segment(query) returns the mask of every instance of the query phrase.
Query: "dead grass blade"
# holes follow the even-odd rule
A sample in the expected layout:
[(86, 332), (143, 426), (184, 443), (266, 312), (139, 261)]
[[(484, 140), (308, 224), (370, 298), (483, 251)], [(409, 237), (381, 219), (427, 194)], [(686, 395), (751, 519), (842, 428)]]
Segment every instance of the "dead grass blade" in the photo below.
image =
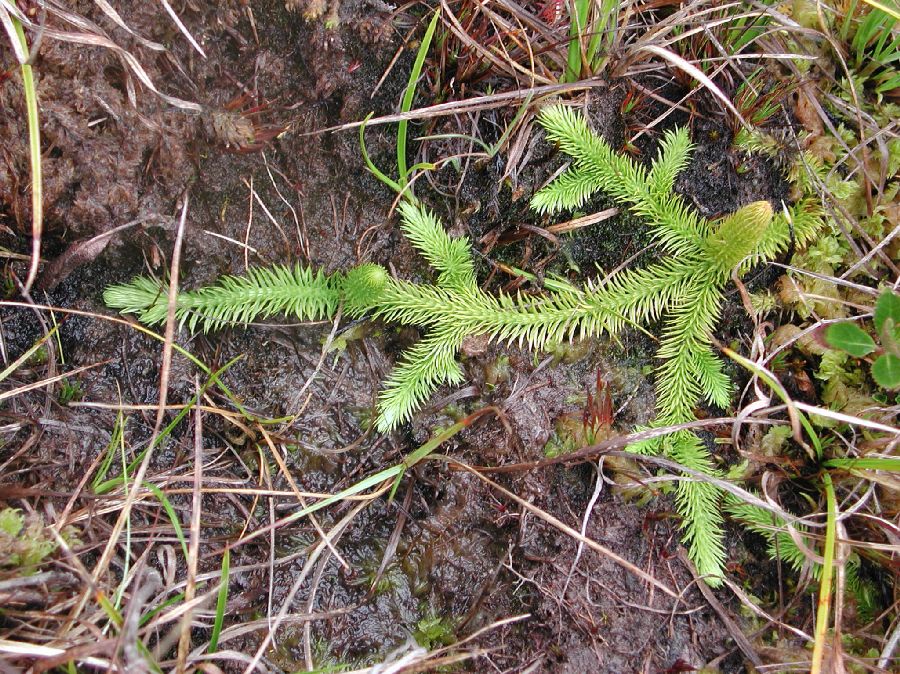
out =
[(900, 427), (884, 424), (855, 416), (833, 411), (822, 407), (810, 405), (799, 401), (793, 401), (794, 406), (799, 409), (811, 414), (853, 425), (864, 427), (898, 437), (900, 437)]
[[(66, 42), (102, 47), (112, 50), (124, 61), (127, 66), (148, 89), (174, 107), (198, 113), (204, 109), (199, 104), (168, 95), (159, 90), (136, 57), (107, 38), (99, 35), (91, 35), (83, 33), (70, 33), (45, 27), (44, 32), (46, 36)], [(132, 105), (137, 104), (132, 95)]]
[[(186, 586), (184, 594), (184, 605), (190, 605), (196, 596), (196, 578), (198, 570), (202, 500), (203, 468), (203, 420), (202, 411), (195, 409), (194, 439), (193, 482), (190, 527), (190, 536), (188, 549)], [(191, 643), (191, 629), (192, 611), (186, 611), (181, 621), (181, 633), (178, 646), (178, 659), (176, 667), (177, 674), (182, 674), (185, 670)], [(199, 400), (200, 394), (200, 386), (199, 379), (195, 376), (195, 389)]]
[(740, 122), (748, 130), (752, 129), (751, 125), (746, 121), (727, 95), (704, 73), (698, 68), (674, 52), (655, 45), (643, 45), (637, 50), (647, 52), (658, 56), (669, 62), (689, 75), (706, 87)]
[[(818, 524), (796, 516), (751, 492), (744, 489), (729, 481), (694, 470), (662, 456), (646, 455), (622, 451), (627, 446), (641, 441), (670, 434), (677, 431), (707, 428), (726, 425), (737, 421), (736, 417), (723, 417), (706, 419), (669, 426), (649, 429), (617, 437), (556, 457), (528, 463), (510, 464), (496, 467), (482, 466), (471, 468), (482, 474), (527, 471), (558, 464), (574, 465), (604, 455), (621, 457), (665, 468), (674, 474), (664, 477), (669, 481), (693, 479), (708, 482), (750, 504), (770, 512), (791, 524), (802, 524), (808, 527), (824, 527), (824, 524)], [(756, 423), (772, 425), (771, 421), (764, 419), (753, 419)]]
[(560, 234), (572, 231), (593, 225), (611, 218), (620, 213), (618, 208), (613, 207), (599, 211), (599, 212), (580, 217), (564, 222), (550, 225), (546, 227), (547, 231), (553, 234)]
[(145, 47), (155, 51), (165, 51), (166, 49), (163, 45), (145, 38), (136, 32), (124, 21), (119, 13), (105, 0), (93, 0), (103, 13), (118, 26), (127, 32)]
[[(0, 639), (0, 652), (9, 655), (20, 656), (42, 660), (56, 659), (61, 656), (65, 659), (59, 664), (63, 664), (70, 659), (69, 649), (67, 649), (6, 639)], [(101, 671), (115, 671), (116, 667), (109, 659), (88, 656), (81, 660), (85, 665), (96, 667)], [(104, 648), (110, 644), (102, 644)]]
[(20, 356), (12, 363), (7, 366), (0, 374), (0, 382), (4, 381), (7, 377), (15, 371), (31, 358), (40, 348), (58, 332), (58, 326), (54, 326), (52, 329), (40, 338)]
[(206, 59), (206, 55), (204, 51), (185, 26), (167, 0), (159, 0), (167, 13), (180, 31), (199, 54)]
[[(22, 22), (32, 30), (41, 31), (44, 36), (65, 42), (106, 48), (116, 53), (130, 71), (151, 91), (174, 107), (199, 113), (203, 109), (199, 104), (168, 95), (159, 90), (135, 56), (111, 40), (100, 27), (84, 18), (49, 2), (46, 6), (48, 13), (83, 31), (78, 33), (65, 31), (43, 25), (39, 26), (27, 19)], [(132, 89), (129, 94), (131, 105), (137, 105)]]
[(111, 361), (105, 361), (103, 362), (79, 367), (73, 370), (59, 374), (55, 376), (15, 388), (11, 390), (0, 393), (0, 402), (7, 399), (12, 398), (26, 392), (47, 386), (67, 378), (72, 377), (82, 372), (96, 368), (104, 365)]
[(18, 33), (12, 20), (11, 15), (16, 17), (21, 22), (24, 17), (16, 5), (8, 0), (0, 0), (0, 21), (7, 35), (8, 43), (12, 49), (16, 60), (20, 64), (27, 63), (29, 56), (28, 51), (19, 39)]
[(451, 668), (455, 664), (490, 653), (491, 649), (482, 648), (459, 652), (455, 652), (461, 647), (479, 638), (484, 635), (500, 628), (529, 618), (531, 614), (522, 614), (501, 619), (479, 629), (470, 635), (450, 645), (428, 652), (423, 649), (417, 649), (405, 654), (399, 653), (393, 658), (389, 658), (379, 664), (366, 668), (350, 670), (345, 674), (410, 674), (416, 672), (428, 672), (437, 671), (441, 668)]

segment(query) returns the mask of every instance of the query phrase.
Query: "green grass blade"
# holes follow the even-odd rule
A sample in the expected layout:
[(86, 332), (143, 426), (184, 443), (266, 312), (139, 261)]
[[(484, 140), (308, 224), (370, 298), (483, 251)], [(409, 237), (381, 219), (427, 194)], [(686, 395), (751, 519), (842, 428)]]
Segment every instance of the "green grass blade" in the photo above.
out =
[(883, 82), (876, 87), (875, 92), (881, 94), (887, 92), (900, 87), (900, 73), (898, 73)]
[(372, 117), (374, 113), (369, 113), (364, 119), (360, 125), (359, 130), (359, 140), (362, 157), (365, 164), (369, 171), (380, 181), (398, 193), (402, 192), (403, 189), (400, 184), (389, 177), (378, 168), (371, 159), (367, 151), (365, 143), (365, 131), (366, 125)]
[(880, 2), (877, 0), (862, 0), (867, 4), (876, 9), (884, 12), (897, 20), (900, 20), (900, 8), (897, 7), (896, 2), (890, 5)]
[(830, 468), (836, 468), (849, 471), (854, 469), (863, 470), (884, 470), (894, 472), (900, 472), (900, 458), (884, 457), (873, 457), (869, 458), (835, 458), (824, 462), (824, 466)]
[(121, 627), (124, 623), (122, 615), (109, 600), (105, 593), (101, 592), (96, 592), (96, 598), (98, 603), (111, 622), (117, 627)]
[(207, 652), (211, 654), (217, 650), (218, 641), (223, 627), (224, 617), (227, 606), (230, 571), (230, 548), (226, 548), (223, 555), (219, 592), (218, 590), (215, 616), (209, 644)]
[(124, 436), (125, 418), (122, 412), (119, 410), (109, 443), (104, 450), (104, 457), (92, 482), (91, 488), (95, 493), (99, 493), (98, 488), (105, 480), (113, 461), (115, 458), (115, 449), (119, 446), (122, 441)]
[(136, 646), (139, 652), (150, 669), (155, 674), (164, 674), (161, 668), (155, 660), (153, 654), (142, 641), (138, 640)]
[(169, 518), (175, 532), (176, 537), (181, 546), (186, 561), (188, 557), (188, 551), (187, 544), (180, 521), (174, 508), (166, 495), (157, 486), (144, 481), (143, 486), (149, 490), (160, 502)]
[(827, 513), (824, 558), (819, 590), (814, 646), (810, 674), (821, 674), (826, 648), (826, 634), (828, 629), (831, 610), (832, 596), (832, 582), (834, 571), (834, 562), (836, 542), (836, 496), (829, 473), (824, 473), (822, 477), (826, 493)]
[(574, 0), (574, 9), (570, 9), (570, 19), (569, 40), (566, 70), (562, 79), (563, 82), (575, 82), (580, 78), (583, 63), (582, 54), (582, 36), (585, 31), (586, 24), (592, 0)]
[[(417, 83), (440, 16), (440, 12), (436, 11), (421, 41), (402, 101), (400, 112), (405, 113), (411, 109)], [(406, 187), (409, 173), (406, 160), (408, 125), (408, 120), (403, 119), (398, 124), (397, 153), (398, 181), (401, 186)]]
[(184, 600), (184, 592), (180, 592), (156, 606), (146, 613), (142, 615), (139, 621), (139, 626), (143, 627), (153, 619), (157, 615), (168, 607), (173, 606)]
[(56, 334), (58, 330), (57, 325), (46, 334), (35, 342), (31, 347), (12, 363), (3, 370), (0, 374), (0, 382), (4, 381), (7, 377), (20, 367), (40, 349), (52, 336)]
[(857, 9), (858, 0), (850, 0), (845, 10), (844, 17), (841, 23), (840, 30), (840, 37), (842, 42), (847, 42), (851, 25)]

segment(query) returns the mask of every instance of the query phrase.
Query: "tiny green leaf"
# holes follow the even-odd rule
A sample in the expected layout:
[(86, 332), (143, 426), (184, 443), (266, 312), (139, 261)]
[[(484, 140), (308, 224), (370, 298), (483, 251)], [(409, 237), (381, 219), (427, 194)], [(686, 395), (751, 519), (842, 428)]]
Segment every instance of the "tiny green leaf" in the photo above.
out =
[(877, 334), (881, 334), (884, 324), (887, 319), (892, 319), (895, 327), (900, 325), (900, 296), (889, 290), (885, 290), (879, 297), (875, 305), (874, 322)]
[(830, 325), (825, 334), (825, 339), (829, 346), (842, 350), (855, 357), (862, 357), (874, 351), (876, 347), (874, 340), (864, 331), (854, 323), (844, 322)]
[(900, 357), (890, 353), (885, 353), (876, 359), (872, 367), (872, 374), (873, 378), (878, 385), (885, 389), (894, 389), (900, 387)]
[(19, 510), (12, 508), (5, 508), (0, 513), (0, 532), (4, 533), (10, 537), (14, 538), (19, 535), (24, 525), (24, 517)]
[(900, 356), (900, 330), (898, 330), (899, 325), (892, 317), (888, 317), (884, 321), (878, 334), (881, 346), (885, 352)]

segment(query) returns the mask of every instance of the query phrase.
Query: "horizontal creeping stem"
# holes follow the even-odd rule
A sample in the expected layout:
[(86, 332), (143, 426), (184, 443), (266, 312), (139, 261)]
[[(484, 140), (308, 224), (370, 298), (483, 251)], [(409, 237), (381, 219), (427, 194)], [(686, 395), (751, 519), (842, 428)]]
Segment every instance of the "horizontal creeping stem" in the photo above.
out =
[[(432, 283), (416, 283), (394, 278), (378, 264), (366, 264), (331, 274), (298, 265), (251, 269), (243, 277), (227, 276), (211, 287), (178, 293), (174, 317), (191, 330), (213, 330), (231, 323), (245, 324), (280, 312), (304, 320), (333, 319), (341, 307), (350, 317), (372, 317), (424, 329), (424, 337), (400, 356), (379, 397), (377, 428), (387, 432), (408, 421), (440, 385), (457, 385), (465, 377), (456, 357), (465, 336), (486, 335), (496, 341), (542, 348), (553, 343), (663, 321), (656, 382), (658, 426), (691, 421), (701, 399), (724, 408), (730, 401), (733, 387), (711, 342), (731, 274), (771, 260), (793, 241), (802, 246), (822, 224), (818, 205), (804, 201), (776, 216), (768, 201), (753, 202), (717, 222), (699, 216), (673, 190), (675, 179), (689, 159), (691, 146), (685, 129), (664, 134), (659, 153), (648, 168), (613, 150), (580, 115), (562, 106), (551, 106), (538, 116), (547, 137), (573, 159), (568, 169), (532, 197), (532, 208), (543, 215), (580, 207), (597, 191), (604, 191), (643, 219), (657, 246), (659, 261), (639, 269), (628, 269), (578, 288), (560, 284), (544, 294), (490, 295), (478, 286), (468, 239), (450, 236), (433, 212), (407, 194), (399, 206), (402, 232), (435, 271)], [(676, 504), (684, 519), (684, 539), (700, 572), (716, 582), (725, 557), (718, 489), (704, 482), (681, 481), (676, 488)], [(157, 282), (139, 278), (128, 284), (110, 287), (104, 295), (107, 304), (153, 325), (164, 322), (168, 313), (168, 289)], [(681, 432), (632, 449), (665, 453), (694, 471), (713, 473), (715, 465), (705, 444), (693, 433)]]

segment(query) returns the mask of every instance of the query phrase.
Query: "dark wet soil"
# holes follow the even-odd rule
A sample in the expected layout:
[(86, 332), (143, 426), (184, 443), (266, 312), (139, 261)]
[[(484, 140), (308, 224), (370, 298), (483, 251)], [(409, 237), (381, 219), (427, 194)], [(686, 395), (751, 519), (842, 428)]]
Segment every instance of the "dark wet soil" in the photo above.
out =
[[(192, 287), (252, 264), (298, 261), (334, 270), (369, 258), (415, 278), (423, 268), (388, 217), (392, 194), (363, 169), (356, 133), (309, 133), (395, 109), (415, 52), (401, 38), (420, 17), (376, 2), (343, 0), (336, 30), (287, 10), (284, 2), (183, 3), (181, 17), (208, 55), (200, 59), (155, 3), (120, 3), (123, 20), (145, 38), (168, 46), (164, 54), (142, 47), (86, 0), (70, 4), (134, 53), (162, 91), (205, 107), (201, 115), (178, 110), (138, 84), (111, 50), (46, 40), (37, 63), (45, 185), (45, 270), (33, 299), (66, 308), (103, 312), (102, 289), (146, 270), (162, 275), (168, 267), (180, 207), (188, 199), (181, 282)], [(734, 648), (724, 628), (695, 588), (687, 589), (679, 606), (594, 550), (587, 550), (454, 464), (436, 461), (415, 468), (392, 502), (379, 498), (357, 516), (337, 547), (347, 566), (330, 557), (301, 584), (289, 611), (328, 615), (311, 623), (316, 665), (374, 663), (411, 644), (437, 648), (514, 615), (522, 620), (489, 630), (472, 644), (489, 650), (459, 671), (602, 672), (666, 672), (701, 666)], [(440, 428), (485, 405), (496, 405), (500, 415), (484, 418), (441, 449), (446, 455), (481, 467), (540, 460), (560, 418), (581, 415), (600, 371), (616, 409), (615, 429), (650, 420), (653, 385), (645, 375), (653, 344), (633, 336), (618, 344), (593, 342), (550, 355), (492, 347), (465, 358), (464, 396), (445, 389), (410, 426), (385, 439), (367, 431), (375, 395), (398, 349), (416, 336), (393, 326), (372, 325), (320, 365), (321, 347), (331, 325), (237, 328), (178, 340), (214, 370), (241, 356), (222, 378), (246, 408), (266, 418), (304, 413), (273, 436), (299, 488), (331, 493), (398, 461)], [(494, 288), (510, 287), (497, 262), (582, 280), (621, 263), (647, 245), (638, 225), (624, 217), (552, 242), (519, 225), (546, 226), (527, 209), (528, 196), (563, 162), (532, 130), (528, 160), (510, 169), (504, 157), (439, 170), (418, 188), (452, 228), (477, 242), (481, 278)], [(60, 405), (57, 391), (17, 396), (2, 413), (9, 424), (1, 453), (14, 469), (3, 482), (69, 494), (111, 439), (116, 411)], [(98, 365), (77, 377), (80, 401), (153, 405), (158, 399), (160, 344), (126, 327), (78, 316), (64, 319), (55, 355), (67, 368)], [(299, 575), (315, 533), (309, 524), (293, 524), (234, 549), (225, 647), (252, 654), (262, 638), (264, 622), (243, 633), (237, 628), (281, 609)], [(693, 581), (678, 559), (678, 531), (665, 496), (640, 505), (604, 484), (584, 532), (679, 592)], [(0, 220), (5, 248), (27, 254), (30, 220), (27, 137), (19, 79), (0, 79)], [(701, 145), (679, 186), (705, 215), (727, 211), (773, 191), (773, 178), (764, 167), (738, 176), (725, 151), (727, 142), (696, 130)], [(210, 483), (290, 489), (261, 438), (210, 414), (203, 449)], [(596, 465), (492, 475), (502, 486), (578, 530), (598, 479)], [(228, 492), (204, 496), (204, 568), (217, 570), (223, 544), (297, 509), (296, 499), (281, 496), (270, 503)], [(157, 452), (150, 473), (171, 487), (189, 487), (193, 436), (184, 421)], [(623, 142), (622, 87), (593, 92), (590, 112), (596, 127), (615, 143)], [(42, 334), (34, 312), (2, 308), (6, 358), (16, 358)], [(284, 671), (304, 670), (303, 625), (290, 621), (267, 653), (269, 665)], [(185, 404), (194, 395), (198, 370), (178, 356), (174, 359), (168, 401)], [(126, 446), (140, 450), (152, 434), (153, 409), (128, 411)], [(367, 133), (368, 150), (380, 166), (392, 166), (395, 130), (385, 125)], [(103, 545), (112, 520), (79, 521), (85, 560)], [(487, 143), (516, 112), (514, 108), (484, 114), (477, 125)], [(410, 134), (460, 132), (457, 120), (440, 119)], [(452, 143), (430, 142), (422, 152), (432, 159), (461, 150)], [(104, 251), (79, 245), (126, 223), (135, 224), (109, 237)], [(349, 511), (345, 505), (318, 516), (326, 530)], [(15, 385), (49, 366), (37, 363), (14, 374)], [(8, 261), (4, 279), (11, 279), (24, 277), (24, 263)], [(234, 408), (214, 386), (208, 403)], [(735, 654), (719, 663), (723, 671), (741, 671)], [(173, 501), (186, 519), (190, 501), (173, 494)], [(128, 103), (130, 85), (136, 86), (136, 107)], [(4, 50), (3, 68), (12, 68), (11, 54)], [(150, 520), (141, 540), (153, 541)], [(609, 207), (600, 197), (589, 208)]]

